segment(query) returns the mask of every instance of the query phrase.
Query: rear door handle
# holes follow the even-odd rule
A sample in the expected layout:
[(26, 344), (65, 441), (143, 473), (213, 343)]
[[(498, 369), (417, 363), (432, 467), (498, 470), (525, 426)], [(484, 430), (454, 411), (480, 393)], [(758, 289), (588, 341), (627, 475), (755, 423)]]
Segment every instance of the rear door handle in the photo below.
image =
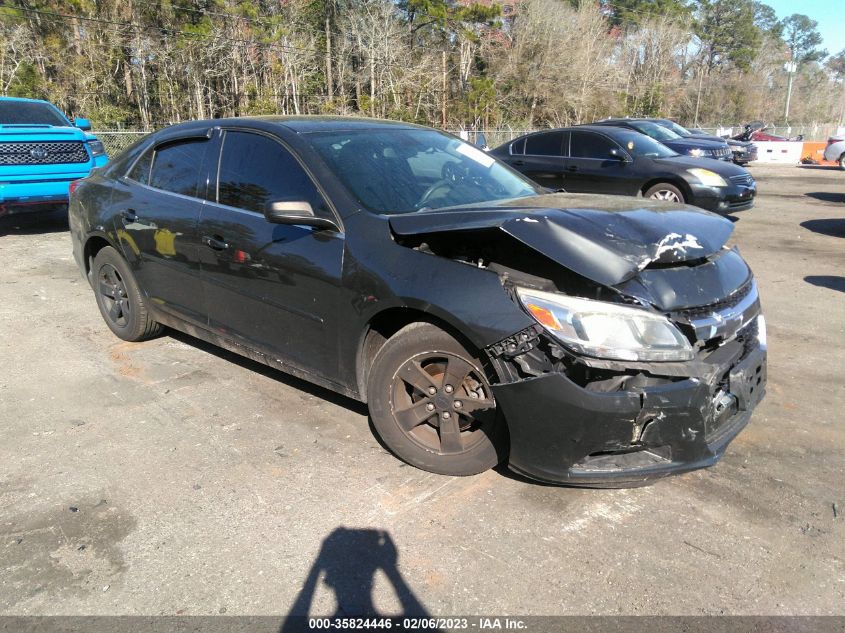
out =
[(218, 237), (202, 236), (202, 243), (207, 246), (214, 250), (220, 251), (225, 250), (229, 248), (229, 244), (221, 239), (216, 238)]

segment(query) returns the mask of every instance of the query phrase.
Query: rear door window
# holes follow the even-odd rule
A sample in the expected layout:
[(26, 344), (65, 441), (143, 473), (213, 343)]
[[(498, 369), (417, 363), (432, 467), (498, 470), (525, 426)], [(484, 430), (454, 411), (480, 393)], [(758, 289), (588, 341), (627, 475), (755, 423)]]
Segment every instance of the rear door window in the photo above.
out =
[(200, 174), (206, 149), (209, 141), (205, 139), (190, 139), (170, 143), (157, 147), (154, 153), (151, 172), (149, 178), (150, 186), (170, 192), (192, 197), (198, 197)]
[(583, 131), (573, 131), (571, 139), (571, 157), (576, 158), (605, 159), (610, 158), (610, 149), (618, 149), (618, 145), (608, 138), (596, 133)]
[(260, 134), (238, 131), (227, 131), (224, 138), (218, 178), (217, 201), (221, 204), (262, 214), (266, 204), (271, 201), (285, 200), (308, 201), (316, 215), (331, 217), (324, 200), (309, 176), (290, 152), (276, 140)]
[(564, 152), (563, 148), (565, 133), (556, 131), (536, 134), (530, 136), (526, 138), (525, 155), (531, 155), (554, 156), (563, 156)]

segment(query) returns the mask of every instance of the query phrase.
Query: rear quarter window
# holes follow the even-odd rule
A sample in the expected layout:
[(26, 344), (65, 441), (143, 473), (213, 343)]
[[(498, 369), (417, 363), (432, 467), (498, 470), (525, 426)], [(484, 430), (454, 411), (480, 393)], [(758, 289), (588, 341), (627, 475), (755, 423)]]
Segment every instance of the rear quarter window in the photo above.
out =
[(199, 176), (208, 142), (206, 139), (190, 139), (170, 143), (156, 148), (153, 155), (151, 172), (149, 178), (149, 185), (155, 188), (170, 192), (192, 197), (197, 197)]
[[(118, 178), (126, 175), (127, 170), (133, 163), (141, 152), (142, 152), (150, 145), (150, 139), (148, 135), (137, 140), (111, 160), (105, 169), (104, 174), (110, 177)], [(98, 137), (101, 141), (103, 137)]]
[(146, 185), (149, 184), (149, 179), (154, 153), (152, 149), (150, 149), (137, 161), (127, 175), (127, 178)]

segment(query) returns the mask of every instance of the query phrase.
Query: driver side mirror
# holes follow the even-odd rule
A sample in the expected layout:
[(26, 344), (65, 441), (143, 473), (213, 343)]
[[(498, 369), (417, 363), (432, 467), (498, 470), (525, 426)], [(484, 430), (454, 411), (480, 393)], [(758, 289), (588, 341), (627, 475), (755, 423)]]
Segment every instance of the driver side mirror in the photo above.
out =
[(91, 125), (89, 120), (85, 118), (74, 118), (74, 126), (84, 131), (91, 131)]
[(612, 148), (609, 152), (610, 157), (614, 158), (621, 162), (626, 163), (630, 162), (630, 158), (623, 152), (616, 148)]
[(486, 151), (488, 148), (486, 137), (483, 133), (476, 135), (475, 145), (481, 149)]
[(316, 216), (310, 203), (303, 200), (276, 200), (267, 202), (264, 211), (264, 216), (268, 222), (278, 224), (303, 225), (329, 229), (340, 230), (332, 221)]

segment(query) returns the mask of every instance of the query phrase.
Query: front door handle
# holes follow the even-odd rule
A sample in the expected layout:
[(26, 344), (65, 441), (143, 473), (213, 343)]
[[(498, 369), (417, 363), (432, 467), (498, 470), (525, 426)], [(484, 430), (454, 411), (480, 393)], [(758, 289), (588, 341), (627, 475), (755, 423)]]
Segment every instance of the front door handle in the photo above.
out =
[(522, 160), (516, 160), (512, 161), (513, 166), (514, 165), (521, 166), (525, 164), (526, 163)]
[(578, 167), (576, 166), (569, 166), (565, 169), (570, 172), (576, 172), (578, 171)]
[(229, 244), (218, 237), (202, 236), (202, 243), (207, 246), (214, 250), (220, 251), (225, 250), (229, 248)]

